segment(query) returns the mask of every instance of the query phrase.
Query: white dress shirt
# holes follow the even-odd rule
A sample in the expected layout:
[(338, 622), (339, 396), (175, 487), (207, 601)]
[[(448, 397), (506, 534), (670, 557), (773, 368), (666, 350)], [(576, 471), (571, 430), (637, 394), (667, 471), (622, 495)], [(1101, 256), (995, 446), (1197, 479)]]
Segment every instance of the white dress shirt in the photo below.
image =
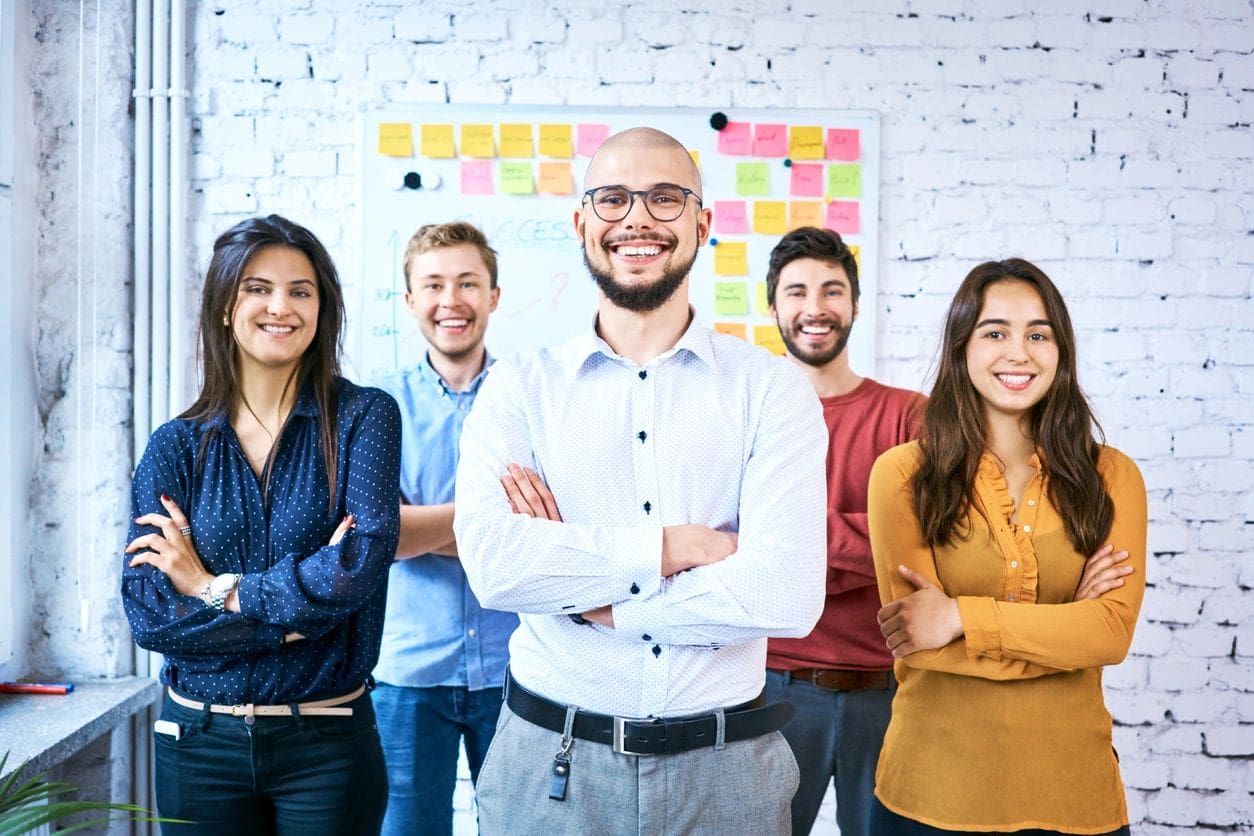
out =
[[(714, 332), (693, 322), (675, 347), (641, 367), (616, 353), (593, 330), (553, 348), (497, 362), (464, 425), (457, 476), (455, 533), (465, 572), (483, 606), (522, 614), (510, 643), (511, 671), (520, 684), (553, 700), (596, 712), (628, 717), (663, 717), (702, 712), (751, 700), (763, 689), (767, 636), (801, 637), (809, 633), (822, 611), (825, 585), (826, 431), (816, 393), (798, 368), (742, 340)], [(690, 523), (739, 534), (738, 550), (724, 561), (661, 577), (662, 527)], [(510, 462), (535, 468), (553, 492), (563, 522), (513, 514), (499, 479)], [(567, 616), (612, 603), (615, 628), (573, 623)]]

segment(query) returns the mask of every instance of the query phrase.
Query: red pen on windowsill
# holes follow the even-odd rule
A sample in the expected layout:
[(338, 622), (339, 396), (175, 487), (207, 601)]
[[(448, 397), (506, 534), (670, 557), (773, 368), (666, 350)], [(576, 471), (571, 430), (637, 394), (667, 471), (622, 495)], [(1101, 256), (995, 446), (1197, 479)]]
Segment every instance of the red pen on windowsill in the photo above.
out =
[(73, 683), (38, 683), (16, 682), (0, 682), (0, 693), (25, 694), (66, 695), (73, 691), (74, 687)]

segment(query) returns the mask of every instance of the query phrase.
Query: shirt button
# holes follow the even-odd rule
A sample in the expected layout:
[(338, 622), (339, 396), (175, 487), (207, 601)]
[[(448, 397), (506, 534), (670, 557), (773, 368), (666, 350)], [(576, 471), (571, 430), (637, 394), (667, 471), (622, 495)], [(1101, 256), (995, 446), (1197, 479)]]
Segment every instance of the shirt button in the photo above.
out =
[(651, 641), (651, 636), (648, 634), (643, 634), (642, 636), (642, 640), (647, 641)]
[(471, 628), (467, 630), (469, 637), (473, 637), (477, 635), (477, 632), (475, 628)]
[(661, 649), (659, 645), (653, 645), (652, 652), (655, 657), (659, 657), (661, 653)]
[(1018, 562), (1013, 560), (1010, 564), (1011, 568), (1014, 569), (1018, 568)]
[(638, 372), (639, 379), (643, 380), (647, 378), (647, 371), (643, 370), (642, 370)]
[(1027, 503), (1028, 507), (1032, 507), (1036, 505), (1036, 500), (1034, 499), (1029, 499)]
[(646, 441), (647, 437), (647, 433), (642, 430), (636, 435), (642, 443)]
[(1013, 602), (1016, 600), (1016, 596), (1012, 593), (1007, 596), (1007, 600), (1011, 602)]
[(637, 583), (633, 582), (630, 588), (630, 592), (634, 595), (639, 593), (640, 589)]
[(1030, 525), (1024, 525), (1024, 528), (1023, 526), (1025, 532), (1031, 532), (1031, 529), (1032, 530)]
[(651, 504), (649, 501), (645, 501), (642, 507), (646, 514), (651, 513)]

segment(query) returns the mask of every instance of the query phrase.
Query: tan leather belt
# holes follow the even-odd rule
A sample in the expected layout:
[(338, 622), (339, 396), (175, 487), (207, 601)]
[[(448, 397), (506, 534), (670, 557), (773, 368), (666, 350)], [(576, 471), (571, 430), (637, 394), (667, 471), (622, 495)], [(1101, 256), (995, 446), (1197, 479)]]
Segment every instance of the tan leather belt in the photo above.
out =
[(874, 671), (807, 668), (790, 671), (782, 671), (794, 679), (809, 682), (821, 688), (834, 691), (850, 691), (889, 690), (893, 677), (892, 672), (886, 670)]
[[(366, 693), (364, 684), (351, 692), (337, 697), (327, 699), (296, 704), (297, 713), (302, 716), (350, 716), (354, 713), (352, 707), (339, 707), (356, 699)], [(293, 705), (258, 705), (254, 704), (228, 705), (210, 704), (209, 712), (240, 717), (244, 717), (250, 725), (254, 717), (283, 716), (293, 716)], [(205, 703), (181, 695), (169, 687), (168, 692), (171, 699), (178, 704), (193, 710), (201, 711), (205, 709)]]

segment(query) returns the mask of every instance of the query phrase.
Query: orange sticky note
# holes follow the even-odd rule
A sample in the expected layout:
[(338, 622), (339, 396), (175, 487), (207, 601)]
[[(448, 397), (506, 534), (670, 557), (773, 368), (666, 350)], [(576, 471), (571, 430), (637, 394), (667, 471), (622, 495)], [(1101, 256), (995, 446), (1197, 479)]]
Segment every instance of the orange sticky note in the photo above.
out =
[(573, 157), (573, 145), (571, 124), (541, 124), (539, 128), (539, 149), (542, 156), (565, 158)]
[(500, 127), (500, 133), (499, 152), (501, 157), (529, 158), (534, 156), (534, 150), (532, 128), (531, 124), (510, 124), (502, 123)]
[(789, 214), (788, 227), (789, 231), (802, 227), (823, 227), (823, 204), (819, 201), (794, 201), (789, 204)]
[(460, 129), (461, 141), (461, 156), (485, 158), (491, 158), (495, 156), (495, 146), (492, 124), (463, 124)]
[(746, 339), (746, 325), (742, 323), (737, 323), (715, 322), (713, 327), (716, 332), (735, 336), (741, 339)]
[(786, 214), (786, 203), (782, 201), (754, 201), (754, 211), (753, 230), (755, 234), (776, 235), (782, 235), (787, 231)]
[(789, 144), (789, 156), (795, 160), (807, 160), (822, 159), (825, 152), (822, 132), (822, 128), (818, 126), (793, 126), (790, 131)]
[(449, 124), (422, 124), (421, 132), (420, 154), (427, 157), (438, 158), (451, 158), (455, 156), (453, 126)]
[(413, 157), (413, 147), (412, 124), (407, 123), (380, 123), (378, 127), (378, 153), (386, 156), (399, 157)]
[(748, 275), (747, 251), (747, 242), (729, 242), (723, 241), (714, 247), (715, 263), (715, 274), (726, 276), (743, 276)]
[(777, 325), (754, 325), (754, 344), (765, 348), (775, 354), (781, 356), (785, 354), (785, 346)]
[(537, 190), (540, 193), (563, 195), (570, 195), (573, 191), (573, 184), (571, 164), (564, 162), (541, 162)]

